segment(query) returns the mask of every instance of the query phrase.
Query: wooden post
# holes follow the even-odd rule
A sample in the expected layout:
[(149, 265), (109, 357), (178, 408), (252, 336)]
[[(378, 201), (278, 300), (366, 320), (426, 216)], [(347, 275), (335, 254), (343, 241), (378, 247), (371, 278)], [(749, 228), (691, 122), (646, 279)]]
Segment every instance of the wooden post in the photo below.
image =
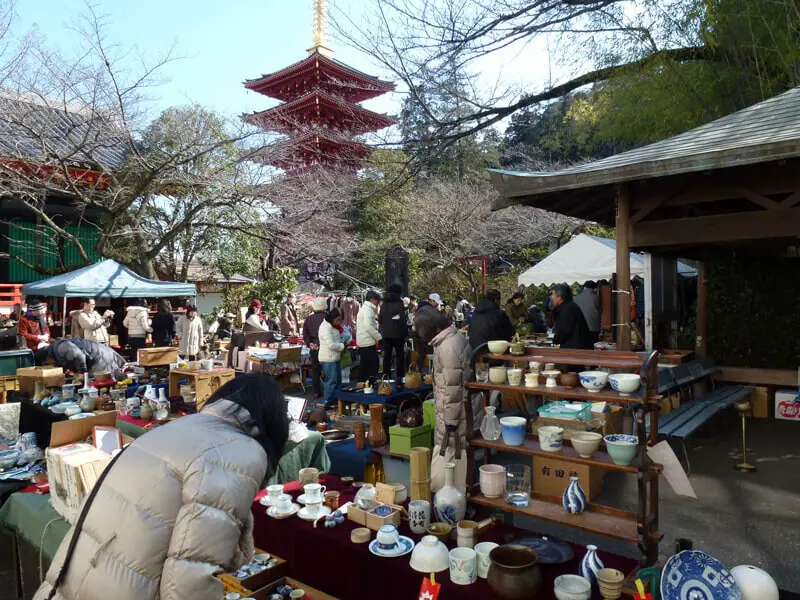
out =
[(630, 291), (630, 202), (627, 188), (624, 183), (617, 186), (616, 237), (616, 298), (617, 314), (615, 326), (618, 350), (627, 351), (631, 350), (630, 308), (631, 304)]
[(696, 347), (695, 349), (697, 358), (703, 358), (707, 356), (708, 328), (708, 303), (707, 280), (707, 268), (705, 262), (697, 262), (697, 301), (696, 334)]

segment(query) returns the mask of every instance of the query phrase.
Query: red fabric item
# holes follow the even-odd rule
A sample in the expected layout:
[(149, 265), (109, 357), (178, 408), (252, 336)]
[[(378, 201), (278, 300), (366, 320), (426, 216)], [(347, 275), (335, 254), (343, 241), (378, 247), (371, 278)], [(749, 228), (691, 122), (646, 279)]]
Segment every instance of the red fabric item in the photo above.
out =
[[(414, 571), (409, 564), (410, 556), (388, 559), (371, 555), (367, 544), (352, 544), (349, 533), (358, 526), (350, 521), (331, 529), (319, 526), (315, 529), (311, 523), (298, 518), (274, 519), (266, 515), (266, 508), (256, 502), (252, 507), (254, 518), (254, 539), (256, 547), (289, 561), (290, 576), (342, 600), (359, 600), (374, 596), (384, 600), (407, 600), (419, 597), (421, 573)], [(495, 597), (485, 580), (479, 579), (474, 585), (460, 586), (451, 584), (448, 571), (436, 573), (436, 582), (441, 585), (442, 598), (457, 598), (461, 600), (487, 600)], [(556, 576), (567, 573), (577, 574), (580, 561), (585, 553), (585, 547), (573, 544), (575, 559), (563, 565), (542, 565), (543, 587), (536, 600), (554, 600), (553, 581)], [(635, 560), (600, 551), (599, 555), (606, 567), (615, 568), (627, 574), (638, 566)], [(339, 477), (328, 475), (320, 478), (327, 489), (341, 491), (340, 504), (353, 500), (356, 490), (351, 486), (344, 487)], [(481, 540), (505, 543), (505, 534), (523, 532), (518, 528), (502, 525), (493, 527), (482, 536)], [(418, 542), (422, 536), (411, 533), (406, 521), (400, 527), (400, 533)], [(297, 497), (300, 484), (293, 482), (285, 486), (285, 491)], [(447, 545), (455, 548), (455, 541)]]
[(117, 419), (142, 428), (150, 427), (152, 425), (152, 421), (146, 421), (132, 417), (128, 415), (118, 415)]

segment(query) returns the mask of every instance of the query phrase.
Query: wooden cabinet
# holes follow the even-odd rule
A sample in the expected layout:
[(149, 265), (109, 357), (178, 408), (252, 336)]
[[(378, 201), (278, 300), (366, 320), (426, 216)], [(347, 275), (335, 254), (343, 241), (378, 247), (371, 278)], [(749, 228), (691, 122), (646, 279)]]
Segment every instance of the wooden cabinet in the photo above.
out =
[(180, 382), (186, 380), (194, 386), (196, 394), (197, 410), (201, 410), (206, 401), (220, 388), (228, 382), (233, 380), (235, 376), (235, 370), (227, 368), (221, 368), (208, 371), (202, 370), (195, 370), (177, 369), (170, 372), (169, 379), (169, 396), (172, 398), (180, 395)]

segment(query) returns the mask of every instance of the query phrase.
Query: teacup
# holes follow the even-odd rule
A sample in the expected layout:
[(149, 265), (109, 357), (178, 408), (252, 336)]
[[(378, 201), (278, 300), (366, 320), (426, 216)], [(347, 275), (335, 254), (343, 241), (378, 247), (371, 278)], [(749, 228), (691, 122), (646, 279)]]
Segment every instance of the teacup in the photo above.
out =
[(525, 374), (525, 387), (531, 388), (538, 387), (539, 383), (539, 376), (538, 372), (531, 372)]
[(324, 501), (324, 495), (326, 491), (326, 487), (317, 483), (310, 483), (303, 486), (304, 491), (306, 498), (307, 502), (320, 502)]
[(281, 494), (275, 502), (276, 512), (284, 514), (292, 512), (292, 504), (293, 506), (292, 497), (288, 494)]
[(323, 502), (320, 497), (319, 501), (306, 502), (306, 512), (308, 516), (313, 518), (321, 515)]
[(385, 550), (393, 550), (399, 544), (399, 534), (396, 527), (393, 525), (384, 525), (378, 530), (376, 538), (378, 548)]
[(270, 504), (275, 505), (278, 500), (283, 493), (284, 489), (283, 484), (275, 484), (269, 486), (266, 488), (268, 501)]
[(477, 555), (477, 571), (478, 577), (485, 579), (488, 577), (488, 572), (490, 565), (489, 553), (499, 545), (497, 543), (489, 542), (480, 542), (473, 547)]
[(452, 583), (459, 585), (469, 585), (473, 583), (477, 580), (477, 554), (472, 548), (458, 547), (450, 551), (449, 555), (450, 563), (450, 578)]
[(308, 468), (304, 468), (299, 470), (299, 477), (300, 485), (303, 486), (310, 483), (317, 483), (319, 480), (319, 470), (316, 468), (310, 467)]
[(543, 426), (538, 428), (538, 432), (540, 447), (543, 451), (552, 452), (560, 452), (563, 445), (563, 438), (564, 432), (563, 428), (555, 426)]

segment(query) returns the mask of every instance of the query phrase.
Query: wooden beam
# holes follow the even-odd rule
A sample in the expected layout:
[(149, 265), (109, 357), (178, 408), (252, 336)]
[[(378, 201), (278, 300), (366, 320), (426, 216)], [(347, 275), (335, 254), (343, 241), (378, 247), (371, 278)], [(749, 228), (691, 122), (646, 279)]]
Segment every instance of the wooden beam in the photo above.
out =
[(797, 379), (798, 375), (796, 370), (765, 369), (736, 367), (719, 366), (719, 370), (715, 377), (716, 380), (721, 381), (754, 385), (784, 387), (795, 388), (798, 383)]
[(703, 262), (697, 262), (696, 267), (698, 276), (697, 283), (696, 331), (695, 351), (698, 358), (705, 358), (707, 354), (708, 330), (708, 299), (707, 276), (707, 265)]
[(627, 188), (626, 184), (620, 184), (617, 188), (616, 235), (616, 260), (617, 302), (616, 337), (618, 350), (626, 351), (631, 349), (630, 307), (631, 303), (630, 292), (630, 201)]
[(750, 189), (742, 187), (734, 187), (732, 190), (734, 197), (742, 197), (757, 205), (769, 210), (776, 210), (781, 208), (781, 205), (777, 202), (766, 197)]
[(642, 204), (642, 206), (631, 217), (630, 221), (632, 225), (640, 222), (668, 200), (668, 195), (660, 195), (650, 199)]
[(783, 200), (780, 204), (781, 208), (790, 208), (794, 206), (800, 199), (800, 190), (793, 193)]
[(593, 194), (592, 196), (573, 207), (566, 210), (563, 214), (570, 216), (580, 215), (582, 213), (593, 206), (599, 201), (607, 194), (604, 193), (602, 194)]
[(800, 209), (760, 211), (657, 221), (644, 221), (631, 226), (630, 245), (634, 248), (645, 248), (657, 246), (672, 246), (682, 244), (696, 245), (713, 243), (800, 236)]

